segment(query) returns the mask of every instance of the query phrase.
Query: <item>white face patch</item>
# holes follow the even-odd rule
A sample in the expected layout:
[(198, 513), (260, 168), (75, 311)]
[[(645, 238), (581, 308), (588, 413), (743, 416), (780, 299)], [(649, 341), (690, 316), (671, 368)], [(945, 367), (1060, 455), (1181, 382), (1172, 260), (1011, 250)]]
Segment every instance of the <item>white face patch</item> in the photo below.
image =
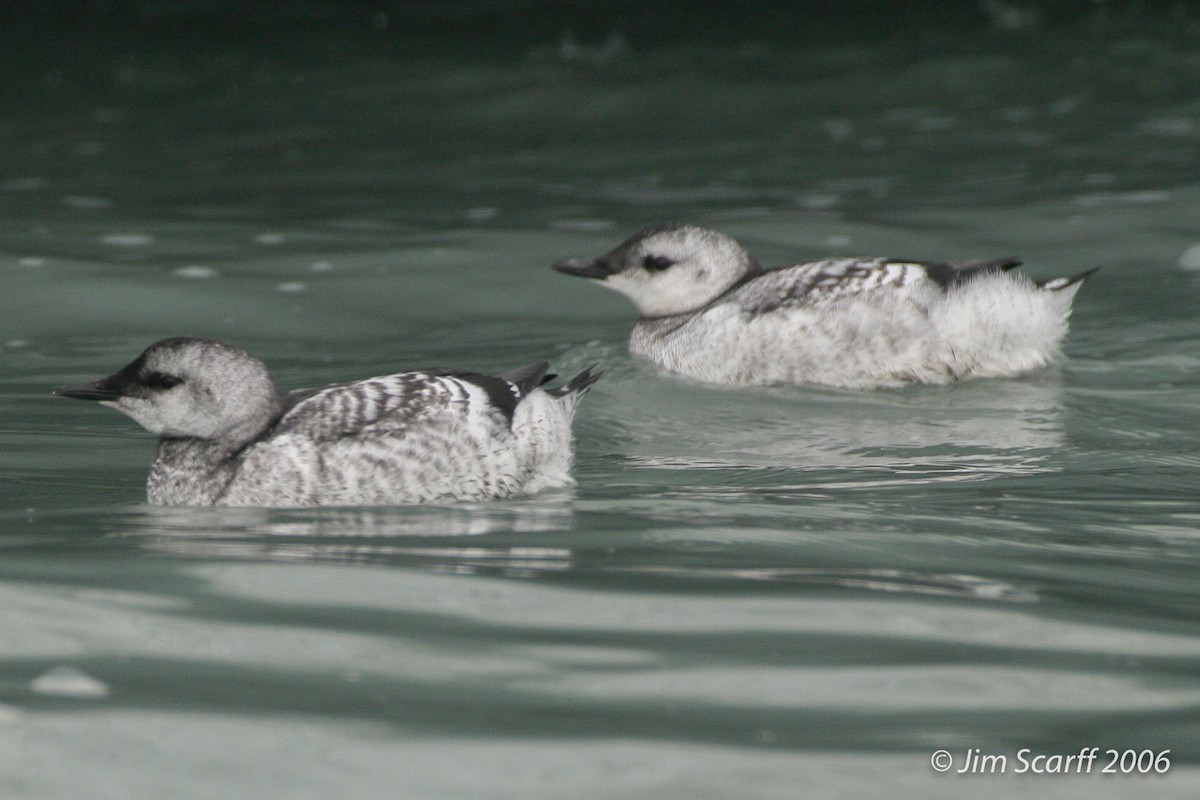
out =
[(152, 404), (140, 398), (122, 397), (115, 401), (102, 401), (101, 405), (114, 409), (128, 416), (148, 431), (159, 436), (163, 435), (163, 426), (159, 418), (159, 414)]
[(109, 405), (126, 414), (152, 433), (159, 436), (176, 437), (215, 438), (221, 431), (223, 421), (215, 403), (201, 401), (188, 383), (143, 397), (126, 396)]
[(607, 256), (616, 271), (602, 282), (626, 296), (644, 317), (659, 317), (691, 312), (709, 303), (757, 267), (750, 254), (734, 240), (717, 232), (685, 226), (650, 231), (625, 243)]

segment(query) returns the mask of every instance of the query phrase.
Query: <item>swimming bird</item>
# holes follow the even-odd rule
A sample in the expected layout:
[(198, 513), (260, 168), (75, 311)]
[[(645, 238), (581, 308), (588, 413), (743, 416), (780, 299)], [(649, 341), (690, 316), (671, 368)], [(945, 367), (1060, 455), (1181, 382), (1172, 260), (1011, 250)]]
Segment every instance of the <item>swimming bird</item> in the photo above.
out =
[(211, 339), (171, 338), (156, 342), (120, 371), (96, 381), (54, 389), (56, 395), (95, 401), (125, 413), (161, 439), (147, 481), (148, 502), (157, 505), (232, 506), (288, 506), (404, 504), (493, 499), (573, 484), (571, 422), (581, 397), (599, 376), (590, 367), (557, 389), (543, 390), (549, 364), (540, 361), (496, 377), (467, 372), (439, 370), (400, 373), (279, 395), (264, 363), (233, 344)]
[(942, 384), (970, 378), (1013, 376), (1046, 366), (1059, 356), (1074, 296), (1092, 269), (1069, 277), (1036, 282), (1012, 270), (1022, 262), (1014, 257), (946, 264), (890, 258), (830, 258), (767, 271), (737, 240), (718, 232), (681, 223), (645, 228), (603, 256), (594, 259), (572, 258), (552, 265), (559, 272), (591, 279), (628, 297), (641, 315), (630, 336), (629, 350), (671, 372), (713, 383), (744, 385), (808, 383), (850, 389), (893, 387), (914, 383)]

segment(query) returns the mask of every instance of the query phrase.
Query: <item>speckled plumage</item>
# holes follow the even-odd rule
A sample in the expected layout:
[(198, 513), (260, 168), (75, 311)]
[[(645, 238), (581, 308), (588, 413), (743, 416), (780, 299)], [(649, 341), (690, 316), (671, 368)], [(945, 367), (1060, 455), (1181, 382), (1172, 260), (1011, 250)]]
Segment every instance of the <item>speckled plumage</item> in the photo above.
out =
[(160, 505), (269, 506), (408, 504), (501, 498), (571, 484), (571, 422), (580, 398), (597, 376), (586, 370), (558, 390), (541, 390), (548, 364), (541, 361), (500, 377), (441, 370), (403, 373), (294, 392), (281, 400), (264, 364), (233, 345), (214, 340), (179, 338), (157, 342), (123, 370), (99, 381), (57, 389), (55, 394), (94, 400), (122, 411), (162, 438), (146, 484), (149, 502)]
[(717, 232), (683, 224), (646, 228), (598, 259), (570, 259), (554, 265), (559, 271), (595, 280), (626, 295), (642, 313), (630, 336), (630, 351), (672, 372), (710, 382), (741, 385), (807, 383), (854, 389), (889, 387), (912, 383), (943, 383), (970, 378), (1013, 376), (1048, 365), (1059, 355), (1074, 295), (1089, 272), (1039, 283), (1012, 271), (1020, 262), (1013, 258), (946, 264), (883, 258), (834, 258), (765, 271), (738, 242)]

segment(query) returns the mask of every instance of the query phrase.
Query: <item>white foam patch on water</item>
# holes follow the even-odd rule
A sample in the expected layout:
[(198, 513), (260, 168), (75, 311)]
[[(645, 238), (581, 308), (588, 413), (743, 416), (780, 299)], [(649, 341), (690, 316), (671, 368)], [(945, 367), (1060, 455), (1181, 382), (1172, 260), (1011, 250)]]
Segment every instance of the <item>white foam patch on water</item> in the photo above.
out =
[(212, 267), (200, 265), (191, 265), (174, 269), (173, 274), (179, 277), (191, 279), (206, 279), (218, 276), (218, 271)]
[(142, 246), (148, 245), (154, 241), (153, 235), (144, 233), (119, 233), (115, 234), (108, 234), (101, 237), (99, 241), (103, 244), (115, 246), (129, 247)]
[(797, 201), (801, 207), (811, 210), (826, 210), (837, 206), (841, 201), (840, 197), (836, 194), (822, 193), (808, 193), (798, 196)]
[(29, 687), (34, 693), (53, 696), (77, 698), (102, 698), (110, 695), (110, 687), (102, 681), (73, 666), (63, 665), (53, 667), (32, 680)]
[(853, 120), (842, 118), (834, 118), (822, 121), (821, 126), (825, 133), (833, 140), (839, 142), (845, 142), (851, 140), (855, 132), (855, 126)]
[(326, 261), (317, 261), (310, 264), (310, 270), (316, 272), (328, 271), (333, 269), (333, 263)]
[(75, 195), (69, 195), (62, 198), (63, 204), (70, 207), (88, 210), (101, 210), (111, 208), (113, 204), (111, 199), (100, 197), (79, 196)]
[(274, 232), (261, 233), (257, 235), (254, 240), (257, 244), (266, 245), (278, 245), (283, 243), (287, 240), (285, 234)]
[(1180, 267), (1191, 270), (1200, 270), (1200, 243), (1195, 243), (1188, 247), (1181, 255), (1178, 262)]
[(1138, 126), (1138, 131), (1164, 136), (1190, 137), (1200, 131), (1200, 125), (1195, 121), (1186, 117), (1165, 117), (1147, 120)]
[(615, 228), (615, 221), (604, 219), (560, 219), (549, 222), (549, 228), (554, 231), (587, 233), (592, 232), (604, 232)]
[(18, 266), (28, 268), (36, 268), (44, 266), (46, 262), (45, 258), (37, 257), (23, 257), (17, 260)]
[(307, 291), (307, 285), (302, 282), (282, 282), (275, 287), (277, 291), (285, 293), (297, 293)]
[(494, 207), (475, 207), (467, 210), (464, 215), (467, 220), (475, 222), (482, 222), (492, 220), (499, 216), (500, 210)]
[(1116, 192), (1101, 192), (1079, 195), (1074, 198), (1077, 204), (1090, 207), (1109, 206), (1143, 205), (1169, 202), (1172, 198), (1170, 192), (1159, 190), (1144, 190), (1142, 191)]
[(39, 190), (45, 187), (46, 183), (45, 179), (40, 177), (26, 177), (24, 178), (17, 178), (0, 181), (0, 190), (9, 191), (34, 191)]

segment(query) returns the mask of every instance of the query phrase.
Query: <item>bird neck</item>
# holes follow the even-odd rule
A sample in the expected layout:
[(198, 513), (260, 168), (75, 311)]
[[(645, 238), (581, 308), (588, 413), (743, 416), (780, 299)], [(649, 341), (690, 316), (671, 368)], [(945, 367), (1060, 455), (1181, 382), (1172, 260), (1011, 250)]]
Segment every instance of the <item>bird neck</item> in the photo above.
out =
[(654, 323), (676, 321), (676, 324), (681, 324), (693, 316), (703, 312), (722, 302), (738, 289), (764, 274), (764, 270), (760, 267), (756, 261), (752, 261), (749, 270), (710, 299), (694, 308), (672, 314), (656, 315), (641, 315), (638, 319), (642, 322)]
[(150, 503), (156, 505), (214, 505), (234, 477), (240, 462), (241, 445), (231, 444), (224, 440), (214, 441), (195, 438), (164, 438), (160, 440), (147, 482), (147, 495)]

